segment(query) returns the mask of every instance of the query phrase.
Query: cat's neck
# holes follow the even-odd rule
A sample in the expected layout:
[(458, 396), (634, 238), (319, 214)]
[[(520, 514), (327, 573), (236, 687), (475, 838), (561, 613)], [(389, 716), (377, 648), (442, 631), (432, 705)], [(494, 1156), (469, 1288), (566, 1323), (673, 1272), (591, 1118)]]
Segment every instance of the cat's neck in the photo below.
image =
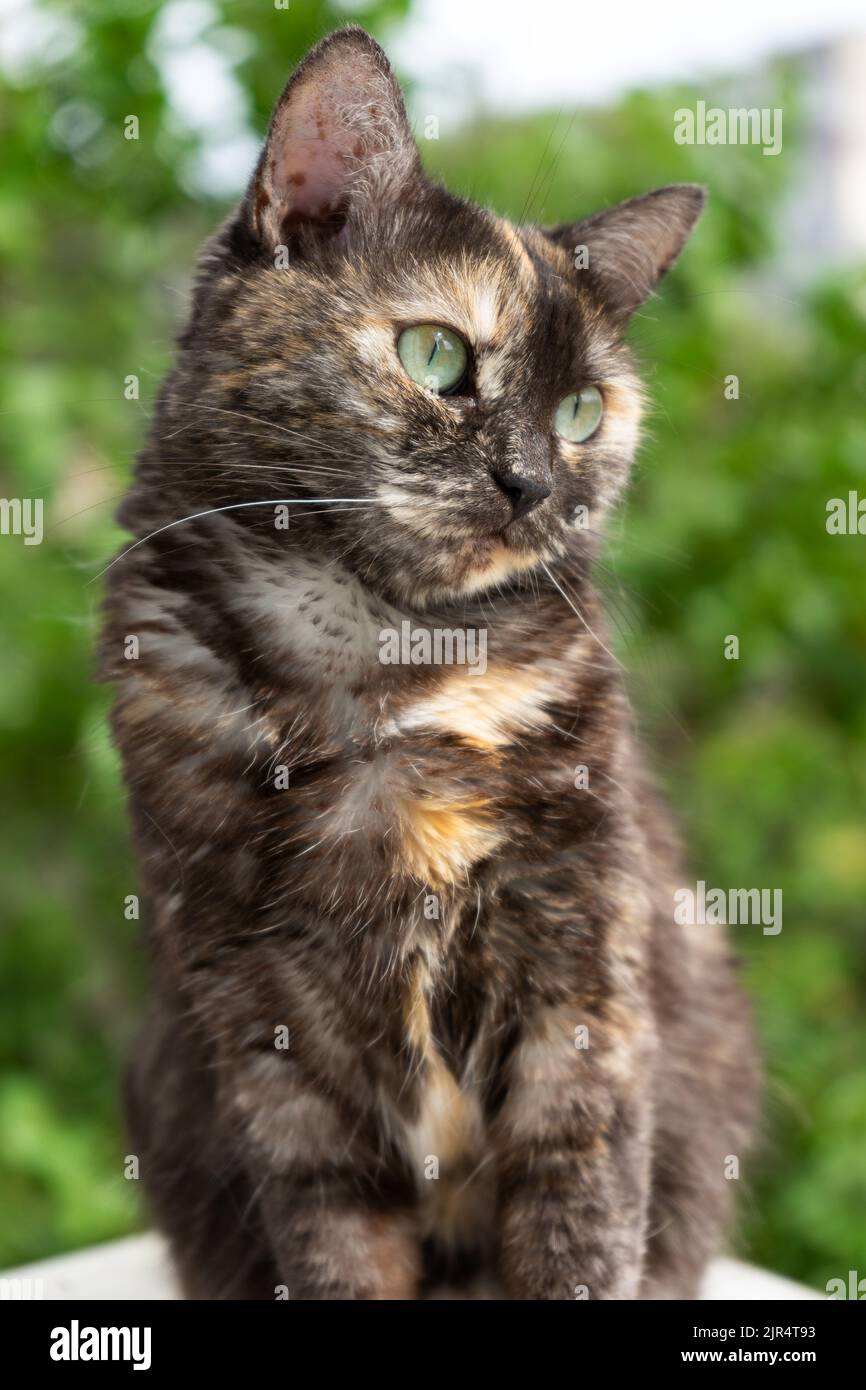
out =
[(253, 644), (272, 670), (303, 670), (305, 679), (326, 689), (341, 686), (384, 698), (396, 691), (433, 689), (448, 675), (481, 681), (490, 669), (514, 672), (573, 668), (576, 676), (582, 663), (598, 664), (606, 652), (597, 604), (588, 585), (577, 591), (564, 579), (551, 583), (547, 575), (523, 580), (517, 585), (420, 610), (377, 594), (340, 561), (294, 547), (278, 559), (247, 550), (236, 559), (222, 597), (234, 624), (243, 630), (243, 642)]

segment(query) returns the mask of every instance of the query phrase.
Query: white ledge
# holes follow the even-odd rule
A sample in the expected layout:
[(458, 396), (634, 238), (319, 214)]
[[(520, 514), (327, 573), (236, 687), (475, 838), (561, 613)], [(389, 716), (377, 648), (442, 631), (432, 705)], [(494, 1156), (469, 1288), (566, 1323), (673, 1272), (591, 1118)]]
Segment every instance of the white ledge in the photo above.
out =
[[(41, 1298), (54, 1301), (78, 1300), (89, 1301), (158, 1301), (179, 1299), (165, 1243), (156, 1233), (131, 1237), (6, 1271), (0, 1278), (0, 1300)], [(700, 1295), (703, 1300), (743, 1301), (804, 1300), (823, 1298), (820, 1294), (783, 1277), (731, 1259), (719, 1258), (711, 1264)]]

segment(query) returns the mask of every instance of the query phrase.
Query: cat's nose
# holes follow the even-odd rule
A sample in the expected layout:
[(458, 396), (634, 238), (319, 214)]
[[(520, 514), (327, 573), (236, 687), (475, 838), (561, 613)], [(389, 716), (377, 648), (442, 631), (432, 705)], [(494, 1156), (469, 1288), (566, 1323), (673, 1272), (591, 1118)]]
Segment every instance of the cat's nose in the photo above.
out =
[(495, 480), (504, 493), (509, 497), (512, 507), (512, 522), (517, 520), (531, 511), (541, 502), (549, 496), (552, 490), (552, 480), (548, 480), (544, 476), (533, 473), (524, 473), (515, 469), (504, 468), (493, 471)]

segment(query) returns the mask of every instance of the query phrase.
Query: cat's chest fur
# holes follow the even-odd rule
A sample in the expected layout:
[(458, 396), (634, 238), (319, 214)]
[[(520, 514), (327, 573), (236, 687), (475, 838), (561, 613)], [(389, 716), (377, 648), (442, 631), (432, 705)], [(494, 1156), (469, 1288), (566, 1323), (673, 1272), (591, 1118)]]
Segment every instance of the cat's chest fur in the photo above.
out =
[(297, 847), (330, 873), (327, 854), (353, 837), (375, 849), (374, 861), (386, 878), (409, 879), (433, 893), (467, 889), (472, 868), (506, 843), (508, 830), (502, 804), (513, 783), (515, 753), (551, 724), (551, 706), (568, 691), (569, 669), (541, 648), (530, 661), (520, 659), (489, 632), (437, 626), (434, 619), (411, 616), (372, 595), (340, 566), (294, 555), (284, 569), (257, 569), (235, 586), (230, 603), (237, 614), (254, 632), (271, 671), (278, 673), (276, 692), (279, 712), (281, 678), (290, 694), (281, 729), (288, 772), (287, 818), (305, 843)]
[[(390, 924), (388, 963), (400, 974), (394, 1036), (406, 1072), (384, 1104), (391, 1112), (413, 1172), (423, 1177), (432, 1228), (465, 1227), (467, 1204), (480, 1214), (486, 1200), (470, 1175), (484, 1158), (486, 1138), (480, 1087), (491, 1066), (491, 1037), (502, 1030), (484, 1002), (484, 970), (461, 959), (485, 903), (478, 871), (493, 855), (507, 854), (522, 813), (520, 775), (532, 784), (546, 768), (543, 735), (553, 724), (552, 706), (568, 692), (569, 667), (540, 642), (533, 661), (520, 660), (490, 632), (486, 665), (383, 663), (380, 658), (388, 634), (436, 629), (373, 598), (352, 578), (333, 565), (298, 558), (281, 571), (251, 574), (233, 593), (232, 604), (245, 622), (252, 621), (271, 670), (283, 669), (293, 697), (280, 722), (279, 743), (290, 766), (284, 816), (287, 883), (299, 872), (303, 895), (326, 909), (356, 914), (356, 931), (376, 930), (384, 917)], [(481, 981), (466, 1045), (455, 1046), (439, 1010), (444, 995), (463, 989), (472, 969)]]

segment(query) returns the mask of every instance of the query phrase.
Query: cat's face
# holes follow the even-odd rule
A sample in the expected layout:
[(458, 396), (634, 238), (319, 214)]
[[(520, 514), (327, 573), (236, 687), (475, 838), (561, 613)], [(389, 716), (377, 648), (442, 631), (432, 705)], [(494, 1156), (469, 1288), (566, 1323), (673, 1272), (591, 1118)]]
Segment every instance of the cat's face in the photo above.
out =
[[(486, 592), (591, 545), (600, 519), (624, 483), (637, 439), (641, 395), (621, 333), (628, 316), (674, 259), (701, 207), (702, 193), (689, 187), (664, 190), (572, 226), (549, 231), (515, 226), (442, 190), (423, 176), (397, 87), (381, 51), (363, 32), (351, 28), (326, 39), (297, 72), (277, 107), (265, 149), (244, 206), (203, 266), (201, 312), (187, 339), (194, 342), (195, 390), (219, 440), (219, 497), (326, 498), (330, 502), (290, 510), (291, 525), (306, 528), (312, 544), (339, 558), (372, 587), (396, 601), (422, 605)], [(232, 420), (232, 415), (254, 422), (255, 452)]]

